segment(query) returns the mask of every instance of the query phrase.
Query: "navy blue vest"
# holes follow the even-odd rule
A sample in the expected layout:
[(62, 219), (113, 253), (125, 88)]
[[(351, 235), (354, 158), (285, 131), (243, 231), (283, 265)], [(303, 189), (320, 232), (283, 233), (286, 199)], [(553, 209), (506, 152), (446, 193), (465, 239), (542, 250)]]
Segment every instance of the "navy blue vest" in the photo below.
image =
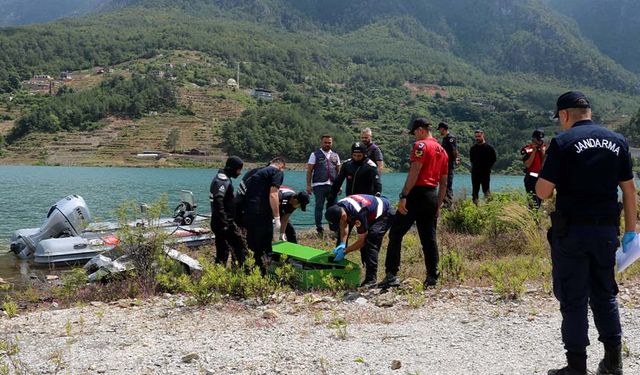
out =
[(328, 180), (332, 182), (336, 179), (337, 175), (338, 155), (333, 151), (330, 155), (330, 159), (327, 158), (322, 150), (318, 148), (314, 153), (316, 161), (314, 167), (312, 178), (312, 183), (324, 182)]

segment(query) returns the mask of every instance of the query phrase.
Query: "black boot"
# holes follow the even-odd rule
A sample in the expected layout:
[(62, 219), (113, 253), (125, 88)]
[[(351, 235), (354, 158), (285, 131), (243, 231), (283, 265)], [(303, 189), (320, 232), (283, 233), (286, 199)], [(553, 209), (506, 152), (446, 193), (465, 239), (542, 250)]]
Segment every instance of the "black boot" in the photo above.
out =
[(605, 346), (605, 353), (604, 357), (600, 362), (596, 374), (599, 375), (623, 375), (622, 354), (622, 346), (621, 344), (614, 347)]
[(568, 365), (566, 367), (559, 369), (553, 369), (548, 371), (548, 375), (587, 375), (592, 373), (587, 370), (587, 358), (586, 353), (577, 353), (567, 352), (566, 355)]

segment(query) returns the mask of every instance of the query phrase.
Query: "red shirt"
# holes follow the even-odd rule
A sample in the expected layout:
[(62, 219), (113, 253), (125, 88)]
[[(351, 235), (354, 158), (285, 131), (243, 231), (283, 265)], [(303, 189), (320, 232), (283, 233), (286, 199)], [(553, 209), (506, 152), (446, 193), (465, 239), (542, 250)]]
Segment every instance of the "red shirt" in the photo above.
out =
[(422, 163), (422, 167), (419, 173), (415, 186), (424, 186), (437, 187), (442, 176), (447, 176), (448, 172), (448, 155), (444, 149), (434, 137), (425, 139), (419, 140), (414, 143), (411, 155), (411, 162), (416, 161)]
[[(534, 153), (534, 158), (532, 163), (529, 168), (525, 168), (527, 173), (531, 172), (535, 173), (539, 173), (542, 167), (543, 162), (544, 158), (544, 154), (539, 150), (537, 150), (538, 146), (534, 144), (528, 144), (521, 149), (521, 153), (524, 160), (528, 159), (531, 154)], [(546, 150), (546, 145), (542, 144), (541, 149)]]

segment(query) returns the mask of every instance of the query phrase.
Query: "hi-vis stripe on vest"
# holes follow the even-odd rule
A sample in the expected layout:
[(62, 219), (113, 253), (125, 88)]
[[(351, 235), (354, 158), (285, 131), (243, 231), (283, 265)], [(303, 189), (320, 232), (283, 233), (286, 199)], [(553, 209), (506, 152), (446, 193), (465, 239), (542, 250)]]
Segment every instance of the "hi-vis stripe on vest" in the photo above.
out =
[[(350, 197), (347, 197), (340, 200), (346, 202), (353, 206), (356, 211), (360, 212), (362, 208), (362, 205), (354, 199)], [(383, 202), (379, 197), (375, 197), (377, 203), (377, 207), (375, 219), (379, 218), (383, 214), (384, 206)]]
[(284, 186), (281, 186), (279, 189), (280, 192), (285, 193), (294, 193), (295, 195), (295, 191), (292, 188)]

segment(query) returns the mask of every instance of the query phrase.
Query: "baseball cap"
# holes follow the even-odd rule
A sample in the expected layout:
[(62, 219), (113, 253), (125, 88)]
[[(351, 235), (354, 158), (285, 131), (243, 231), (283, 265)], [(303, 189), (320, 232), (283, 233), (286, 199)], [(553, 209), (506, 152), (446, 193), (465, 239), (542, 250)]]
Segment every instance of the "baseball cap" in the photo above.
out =
[(447, 123), (445, 122), (440, 122), (437, 127), (437, 129), (441, 129), (442, 128), (446, 130), (448, 130), (449, 127)]
[(423, 128), (427, 130), (430, 130), (432, 124), (425, 118), (420, 117), (422, 118), (417, 118), (412, 121), (407, 128), (408, 128), (409, 132), (409, 134), (413, 135), (415, 131), (419, 128)]
[(544, 139), (544, 131), (540, 129), (535, 129), (532, 134), (532, 138), (535, 139), (540, 140)]
[(556, 106), (556, 110), (553, 118), (558, 118), (559, 111), (562, 110), (572, 108), (591, 108), (590, 104), (588, 100), (584, 94), (578, 91), (570, 91), (561, 95), (557, 100)]
[(230, 171), (234, 171), (238, 169), (243, 167), (243, 163), (242, 159), (236, 156), (230, 156), (226, 161), (225, 165), (225, 169)]
[(296, 196), (298, 201), (300, 205), (300, 209), (303, 211), (306, 211), (306, 207), (309, 202), (310, 202), (310, 198), (308, 193), (304, 191), (299, 191)]

